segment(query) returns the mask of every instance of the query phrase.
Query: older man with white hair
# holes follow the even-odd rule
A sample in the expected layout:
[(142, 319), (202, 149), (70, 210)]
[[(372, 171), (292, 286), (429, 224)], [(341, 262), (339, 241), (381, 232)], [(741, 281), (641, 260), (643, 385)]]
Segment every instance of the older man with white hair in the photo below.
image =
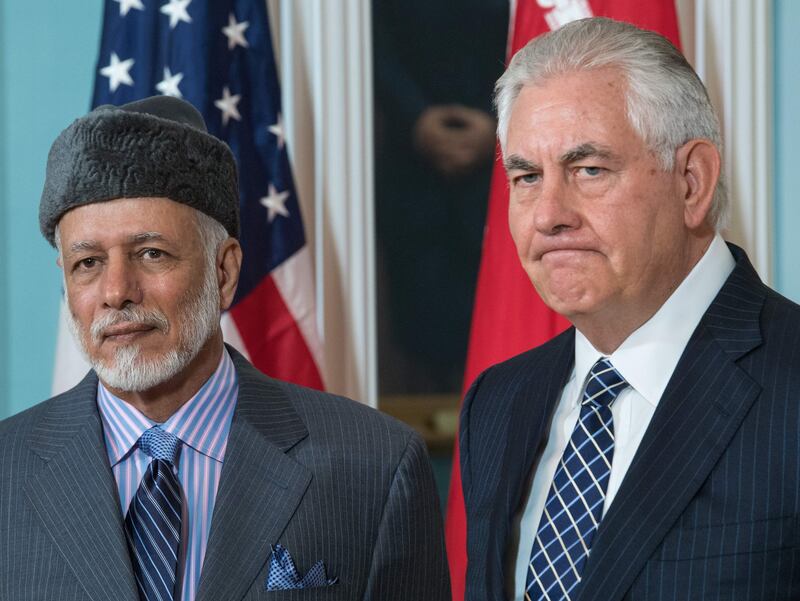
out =
[(409, 428), (357, 402), (267, 378), (223, 342), (219, 316), (233, 301), (241, 266), (237, 172), (230, 148), (207, 132), (200, 113), (183, 100), (157, 96), (120, 107), (102, 106), (72, 123), (52, 145), (40, 207), (40, 229), (58, 250), (73, 333), (93, 369), (77, 387), (0, 423), (0, 599), (126, 600), (130, 601), (278, 599), (450, 599), (439, 506), (425, 445)]
[(544, 302), (575, 326), (544, 345), (488, 369), (474, 383), (463, 405), (460, 446), (468, 529), (468, 600), (575, 600), (800, 599), (800, 569), (797, 561), (800, 473), (800, 309), (761, 283), (743, 251), (721, 239), (728, 204), (721, 176), (719, 125), (702, 82), (681, 54), (663, 37), (627, 24), (598, 18), (578, 21), (533, 40), (515, 55), (496, 87), (499, 135), (510, 189), (509, 226), (522, 265)]

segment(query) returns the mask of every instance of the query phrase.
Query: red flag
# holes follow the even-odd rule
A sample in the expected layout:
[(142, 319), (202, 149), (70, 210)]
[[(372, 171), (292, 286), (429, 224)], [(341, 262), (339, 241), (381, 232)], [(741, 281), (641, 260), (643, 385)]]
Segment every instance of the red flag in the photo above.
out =
[[(492, 365), (545, 342), (570, 325), (566, 319), (547, 308), (537, 294), (520, 264), (507, 224), (508, 188), (505, 174), (498, 150), (490, 192), (486, 226), (476, 292), (464, 381), (465, 391), (480, 372)], [(558, 2), (551, 0), (512, 0), (512, 23), (509, 33), (509, 58), (535, 36), (557, 28), (572, 20), (593, 16), (604, 16), (632, 23), (640, 27), (659, 32), (680, 47), (677, 18), (673, 0), (569, 0)], [(446, 537), (453, 601), (464, 601), (466, 564), (466, 519), (461, 481), (458, 442), (456, 442), (447, 508)]]

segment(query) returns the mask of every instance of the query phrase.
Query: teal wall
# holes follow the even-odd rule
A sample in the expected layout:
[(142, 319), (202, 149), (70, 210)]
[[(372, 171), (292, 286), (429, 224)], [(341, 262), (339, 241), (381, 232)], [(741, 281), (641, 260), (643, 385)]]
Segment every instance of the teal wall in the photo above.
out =
[[(102, 14), (101, 0), (0, 0), (0, 243), (0, 419), (49, 396), (60, 290), (60, 274), (55, 264), (55, 254), (38, 233), (37, 209), (48, 147), (60, 130), (89, 109)], [(800, 181), (795, 176), (794, 155), (798, 148), (792, 143), (800, 139), (800, 120), (796, 116), (800, 102), (800, 5), (797, 0), (774, 0), (775, 179), (775, 280), (778, 290), (800, 302), (800, 252), (796, 248), (797, 233), (800, 229)]]
[(775, 283), (777, 290), (800, 303), (800, 253), (797, 234), (800, 230), (800, 180), (797, 176), (798, 170), (794, 160), (799, 148), (796, 144), (800, 138), (800, 120), (797, 115), (800, 108), (800, 37), (797, 32), (800, 25), (800, 2), (793, 0), (774, 0), (774, 48), (775, 66), (774, 77), (775, 137), (774, 141), (775, 171), (774, 183), (775, 201), (774, 213), (775, 235), (774, 249), (775, 265)]
[(5, 124), (6, 87), (7, 57), (5, 39), (5, 32), (7, 20), (5, 16), (5, 5), (3, 0), (0, 4), (0, 418), (6, 414), (7, 408), (6, 398), (7, 394), (8, 371), (7, 358), (10, 337), (8, 331), (7, 285), (6, 270), (8, 251), (6, 243), (7, 235), (8, 210), (5, 200), (8, 196), (6, 173), (6, 162), (5, 145), (2, 141), (6, 139)]
[(55, 263), (55, 252), (39, 234), (37, 211), (49, 146), (62, 128), (89, 109), (102, 15), (102, 3), (98, 0), (0, 0), (0, 206), (0, 236), (3, 246), (0, 258), (0, 417), (8, 416), (49, 396), (60, 292), (60, 273)]

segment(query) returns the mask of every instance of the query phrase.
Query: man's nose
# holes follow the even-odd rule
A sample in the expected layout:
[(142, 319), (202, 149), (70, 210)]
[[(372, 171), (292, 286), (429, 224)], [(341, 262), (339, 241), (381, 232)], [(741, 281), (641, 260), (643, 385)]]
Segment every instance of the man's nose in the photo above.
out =
[(117, 258), (109, 258), (103, 273), (103, 286), (102, 291), (104, 304), (110, 308), (121, 309), (129, 303), (140, 304), (142, 300), (142, 293), (135, 268), (128, 260)]
[(551, 235), (567, 229), (577, 229), (580, 224), (580, 216), (576, 209), (574, 195), (570, 188), (569, 182), (563, 177), (558, 175), (549, 177), (544, 177), (540, 196), (535, 205), (534, 212), (534, 225), (537, 231), (543, 234)]

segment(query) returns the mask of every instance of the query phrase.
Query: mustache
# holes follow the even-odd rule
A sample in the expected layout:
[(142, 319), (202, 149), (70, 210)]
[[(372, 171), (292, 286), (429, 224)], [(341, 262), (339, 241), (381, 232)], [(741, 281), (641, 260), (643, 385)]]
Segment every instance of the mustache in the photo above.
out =
[(103, 337), (103, 332), (107, 329), (121, 323), (141, 325), (155, 328), (165, 333), (169, 332), (169, 322), (165, 314), (158, 310), (153, 309), (149, 310), (136, 306), (132, 305), (119, 310), (112, 310), (93, 322), (90, 329), (90, 335), (95, 342), (101, 342)]

